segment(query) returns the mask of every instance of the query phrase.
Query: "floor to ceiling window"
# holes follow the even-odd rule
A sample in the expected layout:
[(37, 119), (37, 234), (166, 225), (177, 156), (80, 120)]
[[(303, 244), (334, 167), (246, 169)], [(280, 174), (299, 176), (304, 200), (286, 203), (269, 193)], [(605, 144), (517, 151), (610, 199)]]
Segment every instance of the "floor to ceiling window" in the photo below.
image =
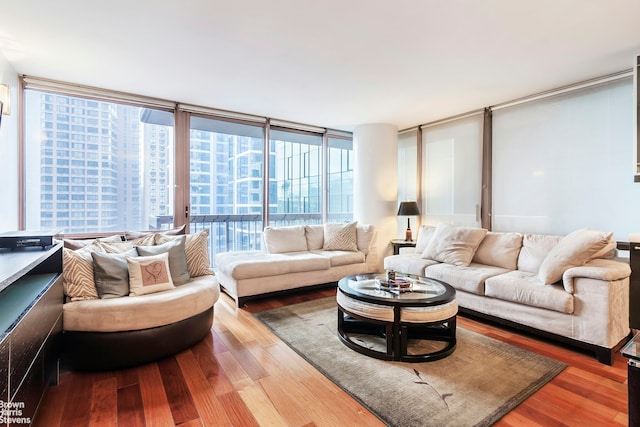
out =
[(270, 132), (270, 141), (271, 163), (269, 181), (270, 188), (269, 197), (269, 225), (322, 223), (322, 135), (304, 132), (272, 128)]
[(191, 232), (209, 228), (209, 245), (211, 260), (220, 251), (262, 249), (262, 229), (267, 225), (289, 225), (351, 220), (353, 204), (353, 155), (351, 133), (282, 122), (274, 123), (266, 118), (203, 108), (24, 76), (25, 111), (24, 130), (23, 219), (24, 227), (32, 229), (52, 229), (68, 234), (92, 234), (140, 230), (166, 229), (187, 223)]
[(353, 220), (353, 143), (351, 137), (337, 137), (329, 136), (328, 141), (328, 154), (327, 158), (328, 180), (328, 220), (332, 222), (341, 222)]
[(264, 130), (262, 125), (244, 123), (196, 116), (192, 115), (190, 119), (190, 153), (189, 180), (191, 214), (190, 218), (192, 231), (209, 227), (211, 244), (210, 252), (215, 253), (227, 250), (245, 250), (260, 249), (263, 224), (263, 163)]
[(24, 144), (25, 166), (25, 224), (27, 229), (49, 229), (66, 233), (106, 232), (120, 230), (139, 230), (156, 228), (158, 218), (173, 218), (174, 140), (173, 124), (161, 125), (145, 123), (141, 120), (145, 109), (141, 107), (37, 90), (25, 90), (25, 139)]
[(482, 177), (482, 146), (483, 118), (482, 113), (469, 117), (436, 125), (423, 127), (422, 135), (423, 139), (423, 180), (422, 185), (423, 217), (427, 224), (450, 223), (462, 226), (480, 226), (481, 181)]

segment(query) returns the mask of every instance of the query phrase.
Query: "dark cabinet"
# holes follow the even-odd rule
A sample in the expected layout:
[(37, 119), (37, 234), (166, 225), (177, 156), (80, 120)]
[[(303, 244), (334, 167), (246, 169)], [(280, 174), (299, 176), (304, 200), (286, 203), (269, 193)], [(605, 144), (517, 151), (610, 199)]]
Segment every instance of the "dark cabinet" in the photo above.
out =
[(18, 424), (33, 420), (46, 388), (58, 382), (58, 362), (60, 351), (62, 324), (63, 287), (62, 282), (62, 244), (57, 244), (47, 250), (36, 248), (28, 248), (12, 251), (0, 251), (0, 393), (0, 399), (15, 410), (10, 416), (21, 419), (11, 424), (4, 416), (2, 426)]

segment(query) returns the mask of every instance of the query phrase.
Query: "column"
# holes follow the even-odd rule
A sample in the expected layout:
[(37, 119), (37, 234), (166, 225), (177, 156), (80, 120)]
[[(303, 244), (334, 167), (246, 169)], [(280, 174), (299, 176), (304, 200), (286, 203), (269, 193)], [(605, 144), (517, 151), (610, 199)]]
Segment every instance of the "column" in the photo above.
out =
[(388, 242), (397, 235), (398, 181), (398, 131), (396, 126), (388, 124), (365, 124), (355, 127), (353, 135), (353, 142), (355, 162), (354, 167), (354, 219), (363, 224), (373, 224), (377, 230), (377, 243), (379, 263), (379, 271), (383, 271), (383, 263), (384, 257), (392, 254), (392, 249)]

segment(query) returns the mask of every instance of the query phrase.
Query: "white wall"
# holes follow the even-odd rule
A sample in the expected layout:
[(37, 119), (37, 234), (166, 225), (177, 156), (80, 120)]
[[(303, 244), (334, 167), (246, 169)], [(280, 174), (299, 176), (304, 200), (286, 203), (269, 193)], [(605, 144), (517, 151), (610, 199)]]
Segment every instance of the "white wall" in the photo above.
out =
[(11, 114), (2, 116), (0, 128), (0, 166), (2, 181), (0, 188), (0, 232), (18, 229), (18, 107), (17, 99), (18, 91), (18, 75), (1, 52), (0, 55), (0, 83), (9, 84), (11, 92)]

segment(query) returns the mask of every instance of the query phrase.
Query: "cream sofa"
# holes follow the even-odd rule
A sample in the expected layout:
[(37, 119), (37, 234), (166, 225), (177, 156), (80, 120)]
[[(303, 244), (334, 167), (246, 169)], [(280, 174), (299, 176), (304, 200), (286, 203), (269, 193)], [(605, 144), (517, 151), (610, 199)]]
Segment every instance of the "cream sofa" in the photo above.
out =
[(264, 251), (240, 251), (220, 253), (215, 256), (216, 276), (223, 290), (233, 298), (238, 306), (242, 306), (249, 299), (289, 290), (335, 282), (348, 275), (368, 273), (377, 271), (377, 250), (375, 241), (376, 231), (372, 225), (361, 225), (354, 222), (347, 224), (304, 225), (281, 227), (266, 227), (263, 234)]
[[(86, 370), (111, 370), (142, 364), (168, 356), (191, 346), (209, 334), (213, 322), (214, 306), (219, 297), (219, 283), (210, 268), (207, 243), (208, 230), (195, 234), (178, 236), (151, 234), (125, 242), (115, 238), (91, 241), (75, 250), (63, 249), (63, 279), (66, 301), (63, 305), (63, 338), (62, 361), (75, 369)], [(141, 256), (148, 260), (164, 263), (166, 275), (161, 284), (144, 284), (143, 289), (135, 287), (132, 281), (132, 269)]]
[(450, 284), (456, 289), (460, 310), (550, 337), (593, 352), (602, 363), (611, 364), (613, 351), (630, 336), (629, 319), (629, 279), (631, 270), (628, 263), (613, 259), (616, 253), (616, 242), (612, 240), (611, 234), (588, 229), (578, 230), (564, 237), (535, 234), (505, 233), (440, 224), (436, 227), (424, 226), (420, 228), (415, 251), (386, 257), (384, 261), (385, 269), (437, 279)]

